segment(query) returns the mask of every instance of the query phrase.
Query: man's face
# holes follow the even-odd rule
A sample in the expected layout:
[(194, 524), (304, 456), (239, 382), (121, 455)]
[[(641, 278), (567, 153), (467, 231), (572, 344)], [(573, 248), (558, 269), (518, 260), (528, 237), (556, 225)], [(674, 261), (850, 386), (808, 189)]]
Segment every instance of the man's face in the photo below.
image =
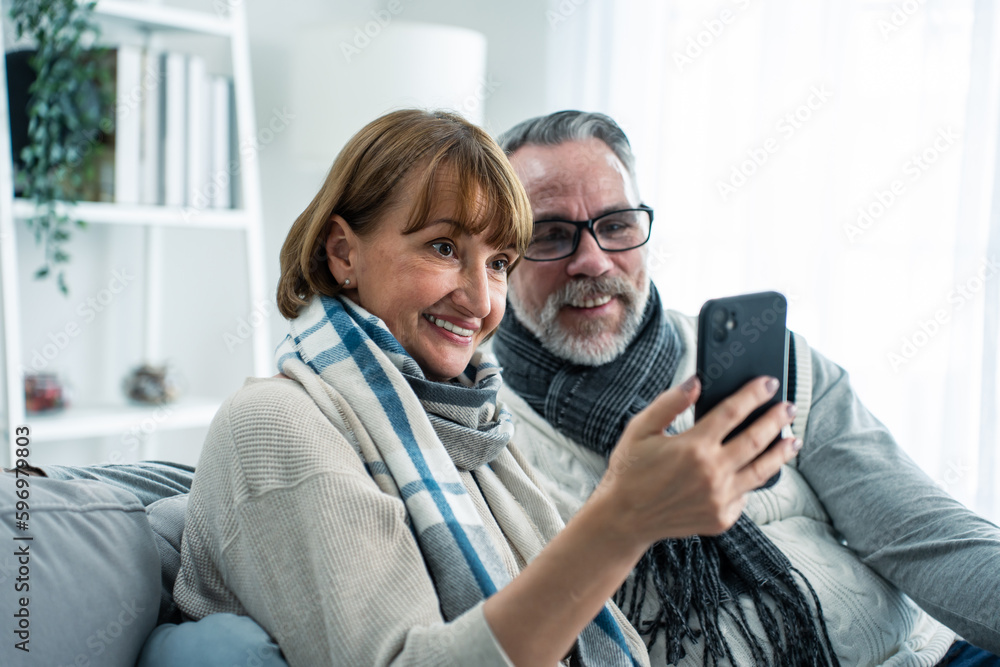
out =
[[(623, 252), (606, 252), (599, 247), (591, 234), (583, 232), (576, 253), (561, 260), (541, 262), (523, 261), (510, 277), (510, 302), (517, 317), (553, 354), (579, 364), (600, 365), (617, 357), (634, 337), (648, 296), (649, 284), (645, 267), (646, 246)], [(553, 146), (527, 145), (514, 152), (509, 158), (529, 196), (535, 220), (554, 219), (577, 221), (591, 219), (614, 210), (636, 207), (640, 203), (635, 186), (625, 167), (606, 144), (595, 138), (584, 141), (572, 141)]]

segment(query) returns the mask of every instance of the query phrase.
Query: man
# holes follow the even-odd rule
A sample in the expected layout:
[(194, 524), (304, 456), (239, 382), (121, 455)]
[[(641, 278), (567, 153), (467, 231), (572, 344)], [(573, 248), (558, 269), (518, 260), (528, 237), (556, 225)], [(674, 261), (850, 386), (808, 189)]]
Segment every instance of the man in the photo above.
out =
[[(857, 400), (844, 371), (795, 337), (797, 435), (805, 438), (802, 450), (773, 487), (750, 494), (743, 517), (723, 535), (659, 542), (644, 555), (616, 599), (650, 645), (651, 664), (974, 664), (1000, 665), (1000, 659), (972, 645), (1000, 653), (1000, 528), (970, 512), (937, 488), (897, 446), (888, 432)], [(609, 117), (566, 110), (520, 123), (499, 138), (529, 195), (536, 223), (536, 239), (510, 280), (508, 313), (491, 345), (505, 371), (505, 401), (517, 420), (516, 443), (540, 472), (541, 482), (568, 521), (608, 471), (608, 455), (629, 418), (664, 390), (691, 376), (696, 339), (694, 319), (663, 309), (645, 266), (652, 210), (643, 206), (636, 187), (634, 161), (627, 138)], [(668, 433), (689, 429), (694, 419), (689, 411), (674, 422)], [(624, 239), (618, 229), (639, 229)], [(720, 466), (705, 456), (701, 466)]]

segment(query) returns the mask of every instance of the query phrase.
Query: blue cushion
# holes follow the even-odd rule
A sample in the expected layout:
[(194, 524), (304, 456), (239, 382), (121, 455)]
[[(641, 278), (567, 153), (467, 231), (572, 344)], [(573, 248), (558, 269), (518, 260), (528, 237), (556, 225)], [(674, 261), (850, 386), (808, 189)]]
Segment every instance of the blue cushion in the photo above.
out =
[(225, 613), (218, 613), (207, 616), (196, 622), (160, 625), (152, 632), (136, 667), (208, 667), (238, 665), (249, 667), (288, 667), (277, 645), (262, 628), (249, 617)]
[[(28, 654), (17, 649), (10, 632), (0, 645), (0, 665), (82, 665), (116, 667), (133, 666), (158, 617), (161, 588), (161, 565), (154, 538), (143, 504), (135, 495), (115, 486), (87, 480), (66, 480), (29, 477), (29, 518), (26, 532), (15, 528), (16, 487), (14, 474), (1, 473), (0, 482), (0, 575), (0, 616), (8, 620), (27, 613)], [(15, 549), (27, 549), (28, 555), (20, 558), (13, 556)], [(15, 595), (15, 583), (27, 584), (28, 588)], [(14, 537), (30, 537), (32, 541), (13, 541)]]

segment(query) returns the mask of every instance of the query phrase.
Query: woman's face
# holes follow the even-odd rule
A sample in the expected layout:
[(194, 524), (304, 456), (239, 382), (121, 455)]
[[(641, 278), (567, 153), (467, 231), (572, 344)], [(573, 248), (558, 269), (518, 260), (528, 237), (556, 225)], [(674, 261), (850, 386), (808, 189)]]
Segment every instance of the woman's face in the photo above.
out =
[(485, 241), (487, 234), (469, 235), (457, 224), (458, 198), (455, 186), (447, 179), (441, 179), (431, 202), (427, 225), (414, 233), (403, 234), (415, 199), (411, 187), (403, 193), (399, 203), (377, 222), (374, 231), (366, 237), (356, 237), (356, 250), (350, 271), (351, 287), (344, 294), (385, 322), (389, 330), (431, 380), (446, 380), (456, 377), (466, 368), (478, 344), (497, 327), (504, 314), (507, 288), (507, 267), (518, 257), (514, 248), (498, 249)]

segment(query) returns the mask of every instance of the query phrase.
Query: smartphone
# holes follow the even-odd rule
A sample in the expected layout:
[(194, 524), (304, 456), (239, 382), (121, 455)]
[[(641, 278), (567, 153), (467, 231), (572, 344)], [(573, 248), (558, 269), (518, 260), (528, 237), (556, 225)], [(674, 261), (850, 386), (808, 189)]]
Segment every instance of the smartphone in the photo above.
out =
[[(699, 419), (727, 397), (758, 376), (767, 375), (777, 378), (781, 386), (770, 400), (756, 409), (740, 424), (723, 439), (724, 443), (735, 437), (773, 406), (785, 400), (788, 362), (788, 332), (786, 326), (787, 302), (784, 296), (777, 292), (771, 291), (708, 300), (699, 313), (696, 359), (696, 371), (703, 387), (695, 407), (695, 420)], [(777, 473), (760, 488), (771, 487), (779, 479)], [(780, 433), (768, 447), (774, 446), (785, 435)]]

